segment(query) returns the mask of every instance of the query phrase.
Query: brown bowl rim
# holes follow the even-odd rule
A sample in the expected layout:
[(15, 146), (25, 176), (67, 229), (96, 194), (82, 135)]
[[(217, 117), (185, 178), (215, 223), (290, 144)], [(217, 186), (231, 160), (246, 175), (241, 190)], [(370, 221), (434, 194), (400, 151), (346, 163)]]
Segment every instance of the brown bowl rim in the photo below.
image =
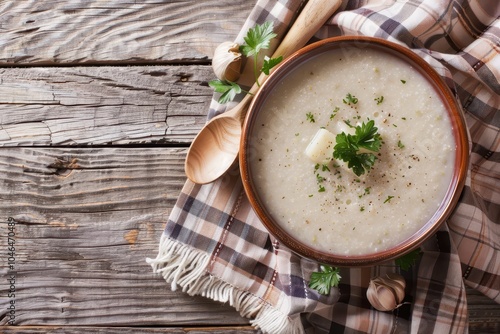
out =
[[(328, 38), (311, 44), (294, 53), (277, 66), (262, 85), (259, 91), (254, 97), (250, 105), (244, 122), (239, 157), (241, 174), (244, 190), (251, 205), (259, 218), (270, 233), (281, 243), (297, 254), (321, 263), (344, 267), (370, 266), (394, 259), (417, 248), (439, 229), (452, 212), (458, 201), (465, 182), (469, 160), (469, 137), (461, 107), (450, 88), (432, 66), (411, 50), (399, 44), (375, 37), (359, 36), (341, 36)], [(416, 69), (430, 81), (436, 89), (447, 107), (455, 139), (456, 150), (453, 176), (452, 181), (440, 206), (434, 215), (414, 234), (394, 247), (378, 252), (362, 255), (346, 256), (320, 251), (304, 244), (286, 232), (266, 214), (266, 211), (259, 200), (252, 181), (246, 157), (249, 142), (248, 138), (252, 123), (252, 118), (255, 113), (255, 109), (261, 105), (270, 87), (286, 75), (287, 69), (293, 66), (311, 54), (318, 54), (340, 46), (345, 43), (379, 48), (396, 55), (416, 65)]]

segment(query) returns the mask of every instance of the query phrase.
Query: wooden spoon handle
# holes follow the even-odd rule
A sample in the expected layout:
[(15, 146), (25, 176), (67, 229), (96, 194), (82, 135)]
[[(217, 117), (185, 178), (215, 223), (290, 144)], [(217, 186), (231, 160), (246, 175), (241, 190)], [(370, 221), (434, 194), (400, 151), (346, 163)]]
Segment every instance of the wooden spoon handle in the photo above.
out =
[(334, 12), (340, 7), (342, 0), (309, 0), (306, 4), (286, 35), (274, 53), (273, 57), (283, 56), (283, 58), (287, 58), (293, 53), (305, 45)]

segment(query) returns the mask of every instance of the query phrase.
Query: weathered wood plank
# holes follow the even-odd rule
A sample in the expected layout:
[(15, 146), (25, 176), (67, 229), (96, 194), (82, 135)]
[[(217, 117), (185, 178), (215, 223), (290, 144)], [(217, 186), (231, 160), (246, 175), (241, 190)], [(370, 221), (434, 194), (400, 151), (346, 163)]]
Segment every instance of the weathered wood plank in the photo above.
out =
[(75, 1), (47, 0), (17, 0), (0, 2), (0, 46), (0, 65), (39, 64), (74, 64), (107, 62), (127, 63), (197, 61), (205, 61), (211, 57), (216, 46), (223, 41), (236, 36), (254, 5), (255, 1), (233, 0), (191, 0), (187, 1), (173, 0), (169, 1), (149, 0), (97, 0)]
[[(12, 262), (2, 255), (0, 294), (0, 325), (6, 325), (11, 319), (8, 307), (13, 300), (15, 305), (14, 324), (40, 326), (44, 325), (119, 326), (170, 326), (247, 325), (249, 320), (241, 318), (231, 307), (200, 297), (190, 297), (180, 292), (172, 292), (163, 279), (153, 274), (145, 259), (156, 256), (159, 239), (170, 211), (184, 182), (183, 165), (185, 150), (180, 149), (110, 148), (106, 149), (2, 148), (0, 154), (0, 249), (5, 253), (8, 249), (8, 236), (10, 231), (15, 251)], [(4, 278), (14, 275), (13, 286)], [(8, 292), (14, 292), (15, 296), (8, 299)], [(14, 227), (9, 230), (9, 217), (13, 218), (10, 225)]]
[(206, 83), (215, 77), (210, 66), (190, 66), (87, 67), (0, 68), (0, 146), (35, 145), (72, 145), (119, 144), (161, 142), (189, 143), (205, 122), (213, 91)]
[(234, 327), (230, 326), (226, 327), (187, 328), (172, 328), (164, 327), (156, 328), (134, 327), (73, 327), (69, 326), (59, 327), (29, 327), (23, 326), (18, 328), (8, 327), (2, 332), (6, 334), (23, 333), (29, 334), (34, 333), (38, 334), (45, 333), (51, 333), (58, 334), (62, 333), (67, 334), (79, 334), (83, 333), (104, 334), (153, 334), (157, 333), (174, 334), (199, 334), (203, 333), (216, 334), (257, 334), (261, 332), (248, 326)]

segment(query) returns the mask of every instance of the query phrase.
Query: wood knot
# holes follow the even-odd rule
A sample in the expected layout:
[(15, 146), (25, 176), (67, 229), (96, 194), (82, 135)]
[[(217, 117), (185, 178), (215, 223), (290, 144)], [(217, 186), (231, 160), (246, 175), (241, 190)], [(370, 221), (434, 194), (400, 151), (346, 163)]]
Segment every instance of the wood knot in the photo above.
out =
[(178, 83), (179, 81), (181, 82), (185, 82), (189, 81), (189, 80), (193, 75), (194, 74), (184, 73), (183, 72), (177, 75), (179, 78)]
[(134, 245), (136, 242), (138, 237), (139, 231), (138, 229), (135, 229), (131, 230), (124, 235), (125, 240), (131, 245)]
[(54, 169), (55, 169), (54, 174), (58, 175), (65, 176), (69, 175), (73, 169), (79, 169), (80, 167), (78, 163), (78, 159), (76, 158), (68, 159), (70, 158), (56, 158), (54, 162), (48, 165), (47, 168)]

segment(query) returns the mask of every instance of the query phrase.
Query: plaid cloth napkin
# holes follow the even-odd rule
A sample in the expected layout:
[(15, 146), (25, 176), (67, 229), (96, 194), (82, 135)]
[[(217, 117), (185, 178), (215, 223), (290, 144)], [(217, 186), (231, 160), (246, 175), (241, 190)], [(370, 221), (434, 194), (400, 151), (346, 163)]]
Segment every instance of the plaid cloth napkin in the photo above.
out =
[[(500, 83), (500, 2), (489, 0), (352, 0), (345, 1), (335, 15), (315, 34), (317, 39), (343, 34), (375, 36), (403, 44), (420, 55), (443, 76), (462, 104), (471, 140), (471, 160), (466, 185), (458, 205), (446, 224), (432, 237), (422, 245), (423, 254), (419, 262), (407, 271), (400, 272), (407, 278), (406, 304), (392, 312), (379, 312), (370, 307), (365, 295), (370, 277), (400, 270), (393, 262), (370, 268), (341, 268), (341, 284), (326, 297), (308, 288), (310, 273), (318, 270), (318, 264), (293, 254), (270, 235), (252, 210), (243, 190), (237, 166), (214, 183), (202, 186), (187, 181), (172, 212), (160, 242), (158, 257), (148, 260), (155, 272), (161, 274), (174, 290), (178, 288), (191, 295), (197, 294), (232, 305), (244, 316), (251, 318), (252, 324), (268, 333), (463, 333), (468, 331), (467, 303), (464, 283), (500, 303), (499, 225), (500, 221)], [(303, 1), (259, 0), (235, 41), (241, 42), (248, 28), (266, 21), (273, 21), (280, 40), (300, 10)], [(213, 101), (209, 117), (225, 110), (228, 106), (220, 105)]]

